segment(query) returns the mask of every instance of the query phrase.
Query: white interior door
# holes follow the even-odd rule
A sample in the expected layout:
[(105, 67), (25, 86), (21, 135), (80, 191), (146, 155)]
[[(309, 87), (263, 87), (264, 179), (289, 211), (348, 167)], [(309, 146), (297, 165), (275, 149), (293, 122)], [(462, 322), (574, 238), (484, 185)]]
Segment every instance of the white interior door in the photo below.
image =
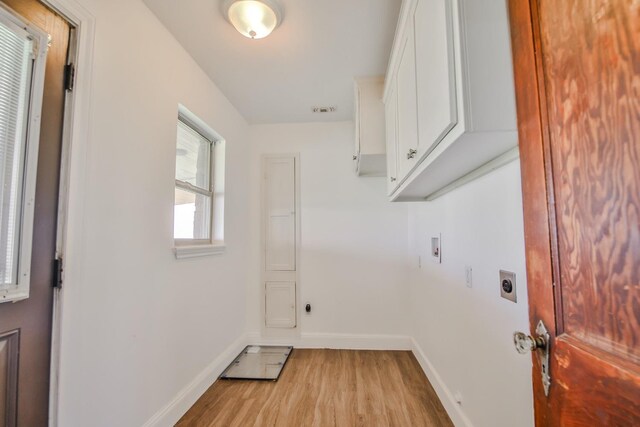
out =
[(264, 165), (265, 192), (264, 196), (265, 232), (265, 271), (296, 271), (296, 218), (295, 157), (289, 157), (278, 158), (266, 158)]
[(295, 282), (267, 282), (265, 285), (265, 323), (267, 327), (276, 328), (292, 328), (296, 326), (296, 290)]

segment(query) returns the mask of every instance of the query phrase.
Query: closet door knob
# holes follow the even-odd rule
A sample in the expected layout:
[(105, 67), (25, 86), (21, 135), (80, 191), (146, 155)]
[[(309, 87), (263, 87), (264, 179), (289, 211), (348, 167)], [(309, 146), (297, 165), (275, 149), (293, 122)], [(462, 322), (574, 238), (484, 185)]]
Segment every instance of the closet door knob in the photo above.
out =
[(390, 181), (393, 182), (397, 181), (396, 180), (396, 178), (394, 177), (390, 177)]
[(407, 154), (407, 159), (413, 159), (417, 153), (417, 150), (411, 148)]

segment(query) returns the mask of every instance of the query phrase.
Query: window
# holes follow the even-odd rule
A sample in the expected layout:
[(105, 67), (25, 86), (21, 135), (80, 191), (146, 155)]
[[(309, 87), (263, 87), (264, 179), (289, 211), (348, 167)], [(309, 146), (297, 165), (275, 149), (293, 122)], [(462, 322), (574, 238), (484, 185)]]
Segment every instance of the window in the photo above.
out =
[(0, 8), (0, 113), (0, 302), (15, 301), (29, 297), (30, 275), (34, 206), (40, 122), (39, 116), (30, 113), (41, 110), (44, 79), (44, 68), (46, 60), (46, 35), (24, 25), (17, 18)]
[(174, 212), (174, 234), (176, 257), (179, 258), (205, 255), (222, 252), (224, 248), (223, 234), (224, 196), (224, 141), (203, 122), (182, 106), (179, 111), (177, 131)]

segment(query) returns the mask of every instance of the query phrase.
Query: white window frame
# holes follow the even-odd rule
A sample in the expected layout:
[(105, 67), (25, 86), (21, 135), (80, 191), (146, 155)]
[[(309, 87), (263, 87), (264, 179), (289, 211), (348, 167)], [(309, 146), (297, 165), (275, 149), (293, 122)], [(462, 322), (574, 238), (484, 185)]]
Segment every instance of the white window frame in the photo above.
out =
[(23, 167), (23, 192), (22, 205), (20, 211), (20, 232), (18, 241), (19, 247), (17, 277), (16, 283), (0, 289), (0, 302), (15, 302), (29, 298), (30, 293), (31, 267), (31, 257), (33, 241), (33, 228), (38, 157), (40, 137), (40, 130), (45, 71), (49, 37), (46, 33), (26, 22), (6, 8), (0, 2), (0, 21), (5, 25), (33, 40), (34, 44), (33, 64), (31, 70), (31, 82), (26, 131), (27, 132), (24, 162)]
[[(181, 189), (205, 195), (211, 198), (210, 239), (174, 239), (174, 252), (177, 259), (190, 258), (224, 253), (226, 249), (224, 238), (224, 191), (225, 141), (222, 137), (183, 105), (178, 106), (178, 120), (176, 127), (180, 121), (186, 125), (206, 139), (211, 142), (210, 159), (209, 191), (205, 190), (186, 182), (175, 179), (175, 189)], [(222, 194), (222, 198), (216, 196)]]

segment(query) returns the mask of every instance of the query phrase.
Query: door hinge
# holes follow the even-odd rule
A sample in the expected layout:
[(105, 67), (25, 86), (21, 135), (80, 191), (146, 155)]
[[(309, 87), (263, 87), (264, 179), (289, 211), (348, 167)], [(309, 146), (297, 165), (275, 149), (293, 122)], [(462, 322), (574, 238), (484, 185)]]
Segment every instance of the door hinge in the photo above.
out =
[(54, 268), (53, 287), (58, 289), (62, 289), (63, 273), (63, 259), (61, 258), (56, 258), (54, 261)]
[(64, 74), (64, 78), (65, 90), (72, 92), (74, 88), (75, 76), (75, 68), (74, 64), (70, 63), (72, 64), (67, 64), (65, 67)]

